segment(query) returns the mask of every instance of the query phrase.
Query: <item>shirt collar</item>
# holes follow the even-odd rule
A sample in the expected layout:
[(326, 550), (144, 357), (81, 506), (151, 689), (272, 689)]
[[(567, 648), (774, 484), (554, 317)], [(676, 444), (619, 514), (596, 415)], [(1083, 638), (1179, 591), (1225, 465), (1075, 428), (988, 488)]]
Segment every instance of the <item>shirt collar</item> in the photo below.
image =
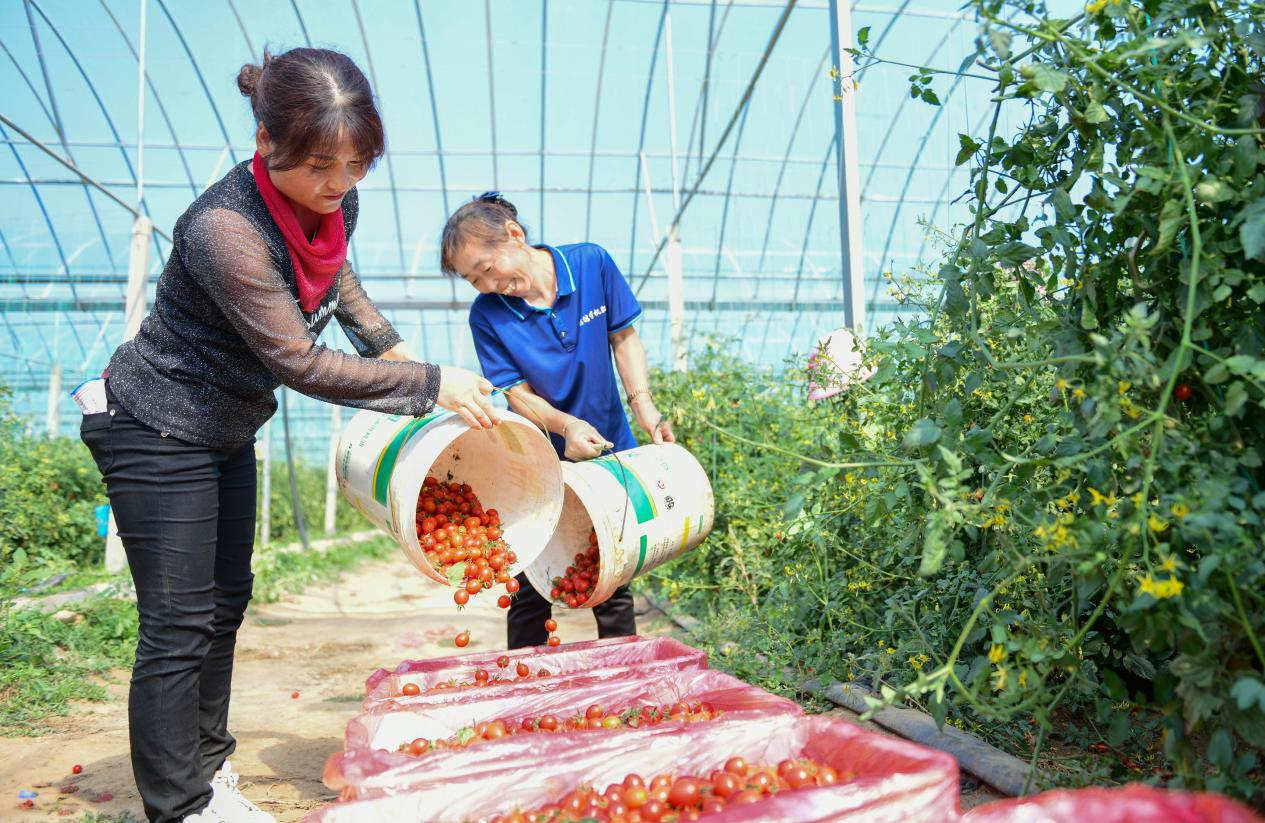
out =
[[(571, 294), (576, 291), (576, 284), (572, 270), (566, 257), (557, 248), (543, 244), (537, 248), (547, 249), (552, 254), (557, 283), (556, 299)], [(536, 307), (526, 303), (521, 297), (507, 297), (497, 293), (499, 300), (520, 320), (525, 320), (528, 312), (537, 312), (548, 313), (550, 309)]]

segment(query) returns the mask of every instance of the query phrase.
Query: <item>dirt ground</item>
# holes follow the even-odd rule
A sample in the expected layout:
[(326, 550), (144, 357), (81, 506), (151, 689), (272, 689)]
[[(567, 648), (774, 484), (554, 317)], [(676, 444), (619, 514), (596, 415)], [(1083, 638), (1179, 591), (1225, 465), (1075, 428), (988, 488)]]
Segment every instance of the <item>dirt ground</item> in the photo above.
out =
[[(504, 612), (489, 598), (478, 598), (460, 614), (454, 608), (449, 591), (423, 579), (401, 556), (389, 561), (367, 564), (335, 584), (317, 587), (273, 604), (250, 606), (239, 639), (229, 727), (239, 742), (232, 763), (244, 794), (283, 823), (297, 820), (335, 797), (320, 781), (326, 757), (342, 748), (344, 725), (359, 709), (365, 678), (378, 666), (392, 667), (402, 659), (445, 656), (456, 652), (451, 639), (461, 628), (472, 631), (468, 651), (505, 646)], [(121, 816), (124, 811), (144, 820), (128, 757), (126, 672), (119, 671), (106, 702), (77, 704), (69, 717), (54, 719), (56, 732), (39, 738), (0, 738), (0, 822), (66, 817), (77, 820), (86, 812)], [(595, 638), (597, 629), (589, 612), (558, 610), (559, 634), (566, 642)], [(638, 629), (642, 635), (665, 634), (672, 626), (660, 613), (638, 598)], [(972, 807), (997, 796), (968, 777), (963, 778), (963, 807)], [(19, 808), (18, 791), (38, 791), (33, 811)], [(82, 774), (71, 774), (73, 764), (82, 764)], [(856, 716), (838, 709), (838, 715), (852, 719)]]

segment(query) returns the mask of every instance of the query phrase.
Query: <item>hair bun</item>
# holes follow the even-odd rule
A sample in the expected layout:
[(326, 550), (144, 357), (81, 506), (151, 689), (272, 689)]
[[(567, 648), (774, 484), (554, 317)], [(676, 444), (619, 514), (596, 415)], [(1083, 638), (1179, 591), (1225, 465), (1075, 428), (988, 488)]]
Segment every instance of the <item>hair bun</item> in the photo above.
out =
[(244, 64), (239, 72), (237, 79), (237, 85), (242, 95), (248, 97), (253, 98), (257, 92), (259, 81), (263, 71), (263, 66), (254, 64)]
[(517, 219), (517, 211), (516, 207), (497, 191), (493, 190), (479, 195), (474, 199), (479, 202), (485, 202), (497, 205), (505, 209), (511, 213), (513, 219)]

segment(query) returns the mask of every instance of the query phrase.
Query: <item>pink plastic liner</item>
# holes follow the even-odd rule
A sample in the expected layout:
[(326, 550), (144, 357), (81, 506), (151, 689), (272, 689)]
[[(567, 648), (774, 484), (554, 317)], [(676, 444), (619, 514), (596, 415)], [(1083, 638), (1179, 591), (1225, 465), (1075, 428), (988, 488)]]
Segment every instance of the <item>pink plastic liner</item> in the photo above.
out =
[(976, 808), (964, 815), (963, 823), (1261, 823), (1262, 818), (1236, 802), (1220, 795), (1171, 791), (1134, 784), (1119, 788), (1089, 788), (1078, 790), (1057, 790), (1030, 797), (993, 802)]
[[(541, 689), (530, 693), (483, 695), (481, 689), (470, 693), (475, 699), (435, 706), (409, 706), (387, 711), (377, 708), (353, 718), (347, 725), (346, 751), (329, 757), (324, 774), (326, 785), (343, 793), (344, 798), (377, 796), (423, 785), (433, 778), (430, 763), (449, 754), (449, 750), (434, 751), (420, 758), (396, 752), (399, 745), (420, 737), (432, 740), (447, 737), (479, 721), (506, 719), (518, 724), (523, 718), (552, 713), (562, 719), (582, 713), (595, 703), (610, 711), (643, 704), (658, 706), (680, 700), (706, 702), (725, 713), (724, 718), (752, 718), (775, 714), (801, 715), (798, 703), (769, 693), (722, 672), (704, 669), (638, 676), (630, 671), (620, 678), (564, 688)], [(475, 748), (484, 750), (481, 763), (499, 763), (512, 743), (525, 738), (509, 737), (477, 744)], [(645, 733), (645, 729), (560, 732), (576, 746), (585, 746), (597, 735)]]
[[(507, 652), (494, 652), (424, 661), (405, 661), (409, 669), (377, 679), (364, 700), (365, 711), (379, 705), (436, 705), (467, 698), (471, 693), (507, 690), (507, 693), (530, 694), (536, 686), (549, 690), (563, 688), (569, 680), (616, 679), (628, 671), (642, 672), (699, 669), (708, 667), (706, 654), (669, 637), (648, 638), (619, 638), (620, 642), (592, 641), (553, 647), (538, 647)], [(480, 667), (494, 676), (502, 673), (495, 661), (500, 654), (510, 657), (510, 667), (505, 672), (512, 672), (519, 660), (527, 661), (533, 673), (542, 668), (549, 670), (551, 677), (502, 683), (474, 688), (445, 690), (427, 694), (428, 690), (446, 681), (470, 682)], [(400, 690), (408, 683), (416, 683), (424, 694), (404, 697)]]
[(662, 725), (638, 732), (589, 734), (585, 746), (575, 747), (575, 735), (525, 735), (497, 748), (498, 756), (493, 763), (485, 756), (490, 744), (423, 760), (428, 782), (394, 794), (330, 805), (307, 816), (306, 823), (372, 823), (384, 820), (478, 821), (517, 807), (529, 809), (555, 801), (583, 781), (602, 788), (634, 771), (646, 777), (664, 772), (708, 775), (730, 756), (739, 755), (754, 763), (774, 763), (789, 757), (813, 757), (853, 777), (836, 786), (800, 790), (707, 818), (728, 821), (871, 821), (875, 823), (935, 823), (957, 820), (958, 769), (953, 757), (915, 744), (867, 731), (848, 722), (789, 714), (774, 714), (752, 719), (719, 720), (709, 723)]

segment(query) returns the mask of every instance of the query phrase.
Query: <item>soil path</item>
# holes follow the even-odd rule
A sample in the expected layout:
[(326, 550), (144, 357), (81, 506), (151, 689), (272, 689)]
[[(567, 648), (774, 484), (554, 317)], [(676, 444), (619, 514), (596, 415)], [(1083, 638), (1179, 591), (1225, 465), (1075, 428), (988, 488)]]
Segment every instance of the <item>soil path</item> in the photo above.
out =
[[(345, 723), (358, 712), (366, 677), (379, 666), (392, 667), (402, 659), (445, 656), (456, 652), (451, 639), (461, 629), (470, 629), (472, 639), (467, 651), (505, 646), (504, 612), (489, 598), (478, 598), (458, 614), (449, 590), (425, 580), (402, 557), (359, 567), (336, 584), (317, 586), (277, 603), (251, 606), (239, 635), (230, 723), (239, 745), (232, 759), (243, 793), (283, 823), (297, 820), (335, 797), (320, 781), (326, 757), (342, 748)], [(86, 812), (144, 819), (128, 756), (126, 671), (119, 671), (106, 702), (77, 704), (68, 718), (54, 720), (55, 732), (40, 738), (0, 738), (0, 821), (80, 817)], [(567, 643), (597, 636), (590, 613), (558, 610), (559, 634)], [(672, 624), (638, 597), (638, 629), (642, 635), (666, 634)], [(994, 796), (964, 780), (964, 806), (973, 806)], [(17, 807), (19, 790), (38, 791), (33, 811)], [(71, 775), (73, 764), (83, 765), (82, 774)], [(77, 786), (73, 793), (60, 793), (59, 788)]]

